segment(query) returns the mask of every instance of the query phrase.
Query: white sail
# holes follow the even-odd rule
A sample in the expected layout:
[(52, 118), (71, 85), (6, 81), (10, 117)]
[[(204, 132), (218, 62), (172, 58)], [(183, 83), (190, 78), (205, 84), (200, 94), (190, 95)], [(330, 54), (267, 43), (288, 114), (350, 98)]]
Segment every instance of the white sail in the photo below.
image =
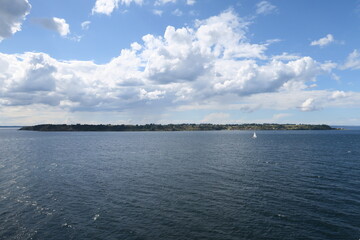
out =
[(257, 138), (257, 136), (255, 132), (254, 131), (252, 139), (253, 138)]

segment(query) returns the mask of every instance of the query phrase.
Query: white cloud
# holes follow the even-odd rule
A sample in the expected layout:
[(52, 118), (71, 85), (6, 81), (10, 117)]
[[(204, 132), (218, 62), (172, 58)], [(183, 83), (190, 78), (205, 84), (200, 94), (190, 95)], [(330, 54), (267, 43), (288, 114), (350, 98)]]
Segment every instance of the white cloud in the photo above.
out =
[(109, 15), (112, 13), (115, 8), (118, 8), (118, 1), (116, 0), (97, 0), (95, 4), (95, 5), (92, 10), (92, 14), (99, 13)]
[(341, 65), (341, 69), (360, 69), (360, 55), (359, 51), (355, 49), (352, 53), (350, 53), (346, 60), (345, 64), (342, 67)]
[(238, 58), (258, 58), (262, 59), (266, 57), (263, 54), (267, 46), (266, 44), (250, 44), (246, 36), (247, 28), (250, 23), (240, 18), (230, 10), (231, 11), (226, 11), (221, 14), (201, 21), (199, 19), (196, 24), (197, 26), (196, 37), (198, 40), (197, 44), (203, 54), (212, 52), (217, 57), (222, 56), (227, 59)]
[(131, 48), (136, 51), (138, 51), (142, 49), (142, 47), (139, 43), (135, 42), (131, 44)]
[(2, 73), (0, 76), (0, 82), (2, 86), (0, 91), (9, 105), (26, 105), (40, 103), (44, 103), (50, 105), (56, 105), (60, 102), (58, 96), (55, 91), (56, 85), (56, 81), (54, 74), (57, 70), (55, 66), (51, 64), (51, 60), (47, 55), (32, 53), (27, 53), (21, 56), (19, 55), (6, 55), (2, 54), (0, 55), (1, 61), (7, 65), (2, 69)]
[(309, 44), (312, 46), (318, 46), (322, 47), (326, 46), (335, 41), (334, 38), (332, 34), (327, 34), (325, 37), (321, 38), (318, 40), (313, 41)]
[(266, 93), (249, 96), (246, 103), (255, 103), (260, 104), (262, 109), (270, 109), (283, 111), (284, 110), (293, 109), (297, 108), (302, 111), (314, 111), (323, 109), (328, 108), (338, 107), (345, 108), (356, 108), (360, 107), (359, 103), (360, 99), (360, 93), (352, 92), (331, 91), (327, 90), (294, 90), (294, 91)]
[(196, 0), (187, 0), (186, 3), (188, 5), (194, 5), (196, 2)]
[(211, 53), (206, 52), (202, 53), (198, 44), (199, 41), (196, 37), (193, 29), (185, 28), (178, 29), (168, 26), (163, 37), (156, 37), (149, 35), (143, 37), (144, 45), (145, 48), (141, 55), (146, 61), (146, 65), (145, 72), (150, 80), (161, 83), (167, 83), (189, 81), (194, 81), (208, 70), (211, 63)]
[[(181, 111), (208, 110), (225, 112), (230, 111), (234, 112), (235, 110), (249, 113), (259, 110), (285, 111), (290, 110), (311, 111), (319, 110), (329, 108), (360, 108), (360, 93), (356, 92), (348, 92), (338, 93), (338, 91), (320, 90), (305, 90), (297, 89), (295, 90), (270, 92), (266, 93), (261, 93), (244, 96), (232, 95), (222, 95), (214, 97), (209, 97), (200, 102), (195, 102), (178, 106), (176, 110)], [(277, 119), (273, 118), (274, 122)]]
[(54, 17), (52, 18), (44, 18), (34, 19), (34, 22), (38, 24), (47, 29), (52, 30), (57, 32), (63, 37), (68, 36), (66, 35), (70, 34), (70, 28), (69, 24), (67, 24), (65, 19)]
[(326, 72), (328, 67), (318, 63), (309, 57), (304, 57), (299, 59), (285, 63), (280, 61), (274, 60), (264, 65), (259, 65), (253, 60), (238, 61), (228, 60), (218, 61), (215, 66), (219, 75), (214, 86), (214, 90), (219, 93), (230, 92), (243, 95), (266, 92), (272, 92), (280, 90), (289, 90), (294, 88), (299, 89), (306, 89), (306, 82), (315, 81), (316, 77), (317, 76)]
[(89, 21), (85, 21), (81, 23), (81, 28), (84, 30), (88, 30), (90, 26), (91, 22)]
[(154, 16), (155, 15), (162, 16), (163, 12), (164, 11), (156, 9), (154, 10), (153, 11)]
[(177, 109), (213, 109), (216, 114), (208, 116), (208, 120), (224, 119), (228, 116), (219, 114), (228, 109), (236, 109), (249, 112), (259, 109), (273, 109), (280, 110), (299, 109), (303, 111), (315, 110), (328, 106), (339, 106), (346, 104), (357, 107), (360, 100), (359, 94), (344, 92), (316, 91), (309, 88), (320, 74), (330, 74), (335, 64), (318, 62), (310, 57), (302, 57), (284, 53), (274, 57), (265, 56), (268, 44), (251, 43), (247, 37), (249, 23), (243, 20), (232, 11), (228, 10), (216, 16), (203, 20), (199, 20), (191, 27), (176, 28), (171, 26), (167, 27), (163, 36), (145, 35), (141, 41), (132, 43), (129, 49), (123, 49), (119, 56), (104, 64), (96, 64), (90, 61), (61, 61), (42, 53), (0, 54), (0, 108), (5, 109), (26, 106), (38, 109), (39, 105), (52, 107), (58, 111), (71, 112), (122, 112), (129, 115), (160, 116), (164, 112)]
[(319, 109), (317, 105), (316, 107), (315, 100), (314, 98), (309, 98), (307, 99), (301, 104), (300, 109), (302, 111), (314, 111)]
[(267, 15), (273, 13), (277, 11), (277, 7), (272, 4), (268, 1), (263, 1), (259, 2), (256, 6), (257, 7), (256, 12), (258, 14)]
[(111, 15), (112, 12), (119, 7), (119, 4), (128, 6), (132, 3), (134, 3), (138, 5), (142, 5), (143, 4), (143, 0), (96, 0), (95, 5), (92, 10), (92, 14), (100, 14)]
[(348, 94), (343, 91), (336, 91), (332, 93), (331, 98), (333, 100), (335, 100), (347, 97), (350, 95)]
[(178, 1), (176, 0), (156, 0), (155, 5), (154, 3), (155, 6), (164, 5), (170, 3), (175, 3)]
[(273, 56), (272, 59), (281, 61), (285, 61), (296, 60), (300, 58), (301, 58), (301, 57), (297, 55), (291, 54), (285, 52), (280, 55)]
[(154, 100), (163, 98), (163, 95), (167, 92), (158, 90), (152, 91), (147, 91), (144, 89), (140, 89), (140, 91), (139, 95), (141, 100)]
[(133, 2), (138, 5), (142, 5), (143, 4), (143, 0), (120, 0), (121, 4), (128, 6)]
[(182, 16), (183, 14), (183, 12), (179, 9), (174, 9), (176, 10), (172, 11), (172, 14), (175, 16)]
[(29, 13), (31, 8), (31, 6), (28, 0), (1, 0), (0, 3), (0, 41), (4, 40), (3, 39), (11, 37), (12, 35), (21, 30), (21, 24), (22, 22)]

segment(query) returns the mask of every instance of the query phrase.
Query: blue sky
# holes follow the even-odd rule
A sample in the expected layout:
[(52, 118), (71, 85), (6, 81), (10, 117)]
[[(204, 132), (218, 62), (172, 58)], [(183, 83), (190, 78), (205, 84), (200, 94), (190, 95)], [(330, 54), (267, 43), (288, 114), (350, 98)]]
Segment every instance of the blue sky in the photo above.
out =
[(262, 1), (246, 0), (105, 0), (51, 0), (0, 0), (0, 125), (24, 125), (44, 123), (104, 123), (121, 124), (204, 122), (219, 123), (277, 122), (282, 123), (323, 123), (337, 125), (360, 125), (360, 45), (360, 1), (296, 0), (291, 1), (281, 0)]

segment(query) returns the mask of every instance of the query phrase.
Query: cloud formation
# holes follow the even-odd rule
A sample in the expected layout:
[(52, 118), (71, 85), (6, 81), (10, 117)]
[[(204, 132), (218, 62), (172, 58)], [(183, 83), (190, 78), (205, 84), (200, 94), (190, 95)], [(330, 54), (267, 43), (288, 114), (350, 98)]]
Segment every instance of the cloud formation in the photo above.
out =
[(257, 14), (266, 15), (273, 13), (275, 13), (277, 11), (277, 7), (272, 4), (268, 1), (263, 1), (259, 2), (256, 6), (257, 7), (256, 12)]
[(21, 30), (21, 26), (22, 22), (29, 13), (31, 8), (31, 6), (28, 0), (1, 0), (0, 3), (0, 41), (4, 40), (3, 39), (11, 37), (12, 35)]
[(309, 44), (312, 46), (316, 46), (323, 47), (328, 45), (334, 42), (335, 40), (332, 34), (327, 34), (325, 37), (321, 38), (318, 40), (313, 41)]
[(170, 3), (176, 3), (177, 0), (156, 0), (154, 5), (156, 6), (163, 5)]
[(158, 16), (162, 16), (163, 12), (162, 10), (154, 9), (153, 12), (153, 14)]
[(111, 15), (112, 12), (119, 7), (119, 4), (128, 6), (132, 3), (134, 3), (138, 5), (142, 5), (143, 4), (143, 0), (96, 0), (95, 4), (92, 10), (92, 14), (100, 14)]
[(312, 111), (317, 110), (317, 107), (316, 107), (314, 98), (309, 98), (307, 99), (302, 103), (300, 107), (301, 111)]
[[(277, 110), (298, 109), (302, 111), (311, 111), (318, 110), (327, 105), (341, 105), (343, 101), (350, 105), (359, 100), (358, 94), (345, 92), (321, 91), (310, 91), (309, 86), (313, 85), (319, 75), (331, 75), (336, 64), (318, 62), (310, 57), (291, 56), (286, 53), (272, 57), (266, 55), (269, 44), (251, 43), (247, 36), (249, 24), (232, 11), (228, 10), (216, 16), (203, 20), (199, 20), (191, 27), (176, 28), (169, 25), (162, 36), (146, 35), (138, 42), (133, 43), (128, 49), (123, 49), (119, 55), (105, 64), (96, 64), (91, 61), (62, 61), (55, 59), (44, 53), (0, 54), (0, 108), (19, 106), (46, 106), (73, 112), (98, 112), (125, 111), (129, 113), (149, 112), (159, 114), (167, 109), (178, 110), (190, 110), (198, 108), (220, 110), (227, 108), (250, 112), (260, 108), (279, 109)], [(224, 118), (226, 115), (208, 115), (208, 119)]]
[(61, 18), (54, 17), (52, 18), (42, 18), (34, 19), (34, 22), (49, 30), (50, 30), (54, 31), (58, 33), (63, 37), (68, 36), (66, 35), (70, 34), (70, 27), (66, 20)]
[(233, 60), (227, 61), (219, 61), (220, 76), (218, 82), (214, 85), (214, 89), (218, 92), (231, 92), (242, 95), (246, 95), (258, 93), (273, 92), (280, 90), (290, 90), (294, 88), (299, 89), (304, 89), (307, 87), (306, 82), (316, 81), (315, 80), (317, 76), (326, 72), (327, 70), (325, 66), (318, 63), (309, 57), (303, 57), (303, 58), (285, 63), (280, 61), (274, 60), (264, 65), (259, 65), (253, 60), (238, 61), (234, 62)]
[(84, 30), (88, 30), (90, 26), (91, 22), (89, 21), (85, 21), (81, 23), (81, 28)]
[(356, 49), (351, 53), (350, 53), (346, 60), (346, 61), (342, 67), (341, 65), (341, 69), (351, 69), (355, 70), (356, 69), (360, 69), (360, 54), (358, 50)]

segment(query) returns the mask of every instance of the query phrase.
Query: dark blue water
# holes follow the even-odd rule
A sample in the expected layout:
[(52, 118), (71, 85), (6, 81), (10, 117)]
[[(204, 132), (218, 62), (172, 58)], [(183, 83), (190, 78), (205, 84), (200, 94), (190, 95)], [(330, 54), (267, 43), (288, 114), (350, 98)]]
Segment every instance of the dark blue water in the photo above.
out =
[(162, 239), (180, 240), (193, 239), (219, 240), (244, 239), (317, 239), (358, 240), (360, 236), (360, 131), (259, 131), (257, 140), (251, 139), (252, 132), (241, 131), (183, 132), (29, 132), (4, 129), (0, 133), (0, 239), (139, 239), (157, 240)]

